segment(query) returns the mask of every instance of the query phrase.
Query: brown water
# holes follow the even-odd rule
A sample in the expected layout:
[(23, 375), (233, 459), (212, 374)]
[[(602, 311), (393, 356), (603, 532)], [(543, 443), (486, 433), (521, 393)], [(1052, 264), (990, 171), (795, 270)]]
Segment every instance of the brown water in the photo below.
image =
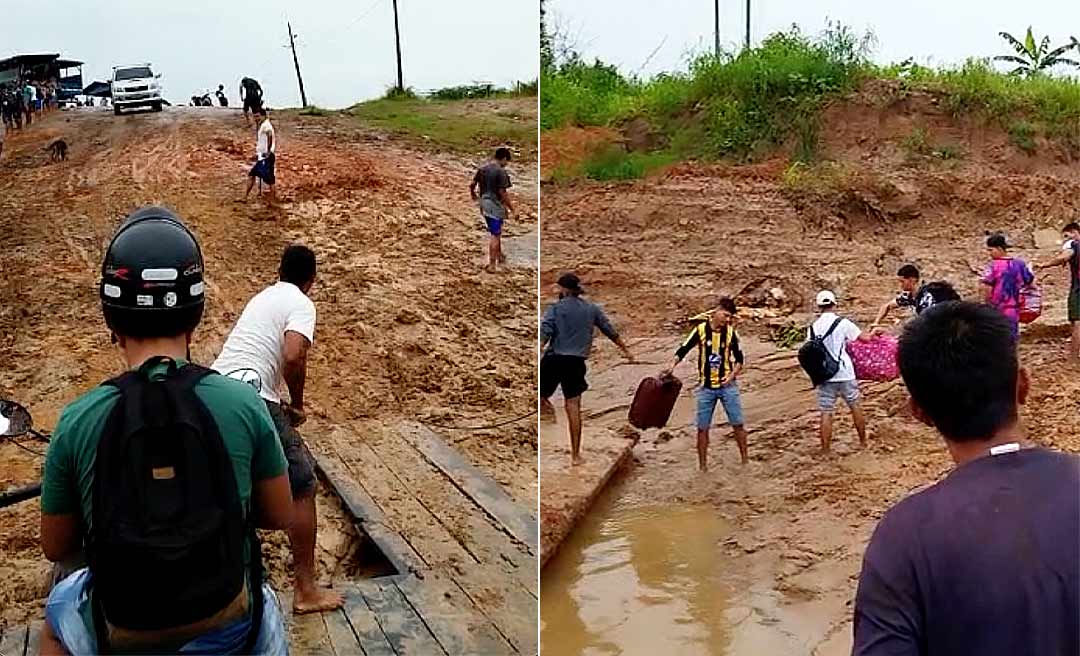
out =
[(727, 594), (731, 587), (719, 545), (729, 535), (727, 526), (714, 508), (659, 506), (617, 498), (621, 485), (617, 485), (605, 494), (560, 549), (542, 573), (541, 636), (542, 653), (560, 656), (613, 654), (712, 655), (729, 653), (731, 618)]

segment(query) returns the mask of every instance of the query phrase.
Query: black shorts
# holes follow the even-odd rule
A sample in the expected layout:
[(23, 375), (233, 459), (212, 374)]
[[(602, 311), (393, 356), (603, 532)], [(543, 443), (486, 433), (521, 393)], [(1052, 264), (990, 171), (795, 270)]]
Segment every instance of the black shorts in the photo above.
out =
[(261, 98), (248, 96), (243, 100), (243, 110), (246, 115), (249, 111), (253, 113), (262, 108), (262, 103)]
[(309, 495), (314, 491), (316, 481), (312, 458), (303, 440), (295, 428), (291, 425), (281, 404), (265, 401), (270, 413), (281, 442), (288, 465), (288, 472), (291, 490), (294, 499)]
[(264, 158), (257, 161), (249, 173), (249, 177), (256, 177), (262, 180), (266, 185), (274, 185), (276, 181), (275, 166), (276, 157), (274, 153), (270, 153)]
[(585, 358), (547, 353), (542, 358), (540, 364), (540, 396), (544, 399), (550, 398), (561, 385), (564, 398), (573, 399), (581, 396), (589, 388), (585, 378), (587, 369)]

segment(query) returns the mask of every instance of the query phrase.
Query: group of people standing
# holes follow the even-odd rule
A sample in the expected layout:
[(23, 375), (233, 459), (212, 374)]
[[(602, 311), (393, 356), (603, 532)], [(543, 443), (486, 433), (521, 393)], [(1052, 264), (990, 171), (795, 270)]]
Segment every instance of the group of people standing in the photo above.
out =
[[(861, 445), (867, 444), (867, 428), (855, 366), (846, 346), (853, 341), (870, 341), (884, 334), (883, 323), (892, 311), (903, 307), (917, 317), (936, 305), (962, 300), (955, 288), (947, 281), (924, 282), (916, 265), (907, 263), (897, 270), (898, 294), (882, 306), (869, 330), (863, 331), (850, 319), (839, 315), (837, 295), (831, 290), (821, 290), (815, 297), (817, 316), (807, 330), (807, 343), (817, 342), (833, 362), (828, 377), (815, 382), (821, 450), (830, 451), (833, 433), (833, 416), (837, 402), (842, 399), (849, 409)], [(580, 298), (584, 292), (577, 276), (571, 273), (561, 275), (556, 286), (558, 300), (548, 308), (541, 324), (540, 404), (543, 417), (553, 420), (554, 412), (549, 399), (561, 386), (566, 403), (573, 465), (581, 462), (581, 395), (589, 388), (584, 378), (595, 327), (619, 345), (628, 359), (633, 359), (614, 326), (599, 307)], [(735, 325), (736, 301), (725, 297), (712, 302), (713, 309), (694, 325), (660, 376), (665, 378), (695, 347), (698, 354), (696, 372), (698, 377), (696, 418), (698, 467), (707, 471), (709, 436), (717, 404), (723, 407), (743, 464), (748, 461), (747, 435), (738, 380), (746, 363)], [(1006, 236), (996, 233), (985, 240), (989, 262), (983, 270), (974, 269), (985, 292), (983, 301), (1003, 317), (1015, 342), (1019, 342), (1023, 295), (1036, 283), (1033, 269), (1068, 268), (1070, 283), (1066, 310), (1071, 327), (1069, 362), (1080, 368), (1080, 224), (1071, 221), (1062, 227), (1063, 246), (1058, 256), (1032, 265), (1010, 255)]]
[(7, 130), (21, 130), (24, 124), (30, 126), (35, 115), (57, 108), (57, 86), (55, 81), (35, 82), (19, 80), (13, 83), (0, 84), (0, 142), (0, 156), (2, 156)]

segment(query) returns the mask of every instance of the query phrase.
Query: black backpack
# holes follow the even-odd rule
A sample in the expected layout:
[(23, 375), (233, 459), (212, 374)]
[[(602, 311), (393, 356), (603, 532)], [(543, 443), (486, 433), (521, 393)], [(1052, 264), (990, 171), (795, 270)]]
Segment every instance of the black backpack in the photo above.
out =
[[(262, 615), (262, 572), (260, 548), (252, 519), (245, 520), (231, 460), (215, 421), (193, 387), (213, 371), (190, 363), (180, 368), (171, 359), (160, 357), (149, 360), (138, 371), (128, 372), (104, 384), (118, 388), (122, 396), (108, 418), (97, 448), (92, 495), (92, 527), (87, 537), (87, 560), (94, 579), (93, 609), (100, 651), (108, 651), (106, 624), (136, 630), (153, 630), (181, 626), (210, 617), (230, 604), (242, 591), (247, 570), (244, 561), (245, 541), (250, 545), (251, 628), (247, 646), (249, 651), (259, 631)], [(151, 380), (150, 369), (163, 362), (169, 363), (165, 378)]]
[(824, 335), (820, 337), (814, 336), (813, 325), (810, 326), (810, 338), (800, 349), (798, 353), (798, 361), (809, 376), (814, 386), (816, 387), (827, 381), (838, 373), (840, 366), (840, 361), (826, 347), (824, 342), (844, 319), (839, 316)]

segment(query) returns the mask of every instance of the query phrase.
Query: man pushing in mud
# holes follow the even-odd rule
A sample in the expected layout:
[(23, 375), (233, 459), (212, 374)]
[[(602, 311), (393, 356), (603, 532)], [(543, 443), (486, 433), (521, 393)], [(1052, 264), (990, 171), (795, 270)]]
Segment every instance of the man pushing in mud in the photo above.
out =
[(911, 415), (940, 433), (956, 468), (936, 484), (899, 502), (884, 515), (871, 537), (863, 561), (854, 608), (854, 656), (1004, 656), (1046, 654), (1078, 656), (1080, 646), (1080, 457), (1030, 445), (1017, 410), (1029, 395), (1030, 377), (1019, 365), (1011, 320), (994, 308), (955, 301), (934, 307), (907, 325), (899, 344), (899, 367), (910, 398)]
[(1062, 233), (1064, 241), (1061, 253), (1055, 258), (1047, 262), (1035, 265), (1035, 268), (1044, 269), (1059, 266), (1067, 266), (1070, 274), (1070, 289), (1067, 302), (1068, 319), (1071, 324), (1070, 361), (1076, 366), (1080, 366), (1080, 224), (1072, 222), (1064, 226)]
[(910, 308), (915, 315), (920, 314), (927, 309), (938, 303), (961, 300), (959, 295), (949, 283), (940, 281), (920, 285), (920, 272), (914, 264), (905, 264), (898, 270), (897, 275), (900, 291), (897, 296), (882, 307), (873, 323), (872, 328), (880, 325), (892, 310), (900, 308)]
[(547, 421), (554, 421), (555, 411), (549, 399), (558, 388), (562, 389), (569, 426), (572, 464), (577, 465), (582, 463), (580, 451), (582, 426), (581, 411), (581, 395), (589, 388), (586, 379), (586, 361), (591, 350), (594, 327), (598, 329), (619, 347), (627, 360), (633, 362), (633, 356), (601, 308), (581, 298), (584, 293), (577, 275), (565, 272), (558, 280), (556, 288), (559, 300), (547, 308), (540, 328), (542, 358), (540, 364), (540, 390), (541, 418)]
[(511, 185), (510, 177), (505, 169), (511, 159), (511, 151), (505, 147), (500, 147), (495, 152), (493, 160), (476, 171), (470, 186), (470, 194), (473, 201), (479, 201), (480, 210), (490, 234), (489, 247), (489, 260), (486, 271), (495, 272), (498, 264), (505, 263), (505, 257), (502, 252), (501, 241), (503, 223), (514, 210), (507, 190)]
[(679, 348), (670, 366), (662, 372), (660, 376), (667, 376), (695, 346), (699, 349), (697, 366), (700, 384), (697, 394), (697, 447), (699, 467), (702, 472), (707, 471), (707, 453), (709, 442), (709, 432), (716, 406), (718, 402), (723, 406), (729, 424), (732, 428), (739, 451), (742, 465), (748, 464), (747, 439), (737, 379), (743, 368), (744, 358), (734, 324), (736, 305), (731, 298), (721, 298), (709, 318), (695, 326)]
[[(226, 375), (243, 370), (253, 370), (258, 374), (261, 395), (273, 421), (284, 449), (293, 499), (293, 518), (290, 535), (295, 571), (294, 612), (305, 613), (334, 609), (344, 605), (341, 594), (317, 587), (315, 570), (316, 516), (315, 494), (316, 482), (311, 456), (296, 428), (306, 420), (304, 405), (307, 353), (313, 341), (316, 317), (315, 305), (308, 296), (316, 278), (316, 261), (314, 253), (304, 245), (291, 245), (284, 250), (279, 267), (279, 281), (259, 293), (248, 302), (211, 368)], [(290, 401), (284, 404), (279, 392), (282, 386), (287, 387)]]

